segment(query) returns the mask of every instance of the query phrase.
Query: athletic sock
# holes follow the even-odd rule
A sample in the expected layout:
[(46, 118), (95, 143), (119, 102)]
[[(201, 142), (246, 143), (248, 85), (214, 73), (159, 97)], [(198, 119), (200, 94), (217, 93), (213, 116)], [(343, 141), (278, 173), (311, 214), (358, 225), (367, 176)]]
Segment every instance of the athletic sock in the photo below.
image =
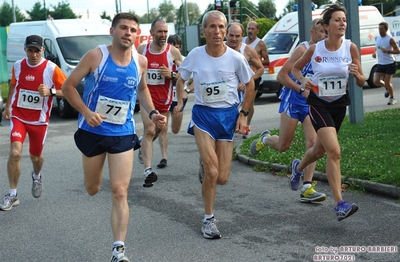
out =
[(17, 194), (17, 188), (13, 189), (9, 189), (9, 195), (12, 196), (16, 196)]

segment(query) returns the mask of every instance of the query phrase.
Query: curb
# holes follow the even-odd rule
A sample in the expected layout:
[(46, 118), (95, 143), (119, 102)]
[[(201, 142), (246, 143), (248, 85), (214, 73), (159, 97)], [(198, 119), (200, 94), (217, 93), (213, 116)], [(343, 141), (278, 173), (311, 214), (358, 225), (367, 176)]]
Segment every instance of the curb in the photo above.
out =
[[(365, 180), (351, 178), (345, 179), (342, 175), (342, 181), (349, 183), (356, 183), (360, 185), (368, 192), (382, 195), (393, 198), (398, 199), (400, 198), (400, 187), (373, 182)], [(276, 171), (289, 170), (289, 166), (277, 164), (275, 163), (271, 163), (253, 159), (247, 156), (240, 153), (240, 146), (236, 147), (237, 160), (245, 164), (249, 165), (253, 167), (259, 165), (269, 166), (271, 171)], [(327, 175), (321, 172), (315, 171), (313, 176), (314, 180), (328, 182)]]

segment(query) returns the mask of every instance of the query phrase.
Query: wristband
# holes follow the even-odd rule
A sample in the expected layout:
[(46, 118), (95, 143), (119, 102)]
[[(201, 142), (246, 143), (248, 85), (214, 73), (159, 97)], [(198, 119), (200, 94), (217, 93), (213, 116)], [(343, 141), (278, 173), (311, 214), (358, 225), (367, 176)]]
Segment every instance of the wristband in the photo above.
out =
[(155, 109), (153, 110), (149, 113), (149, 117), (152, 121), (152, 115), (155, 114), (159, 114), (159, 111)]

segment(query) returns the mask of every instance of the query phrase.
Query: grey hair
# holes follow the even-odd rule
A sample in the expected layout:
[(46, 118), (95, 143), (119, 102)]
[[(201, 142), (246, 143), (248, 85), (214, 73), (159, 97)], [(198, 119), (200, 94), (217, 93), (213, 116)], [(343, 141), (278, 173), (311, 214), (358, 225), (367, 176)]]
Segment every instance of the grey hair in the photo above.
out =
[(208, 12), (203, 16), (202, 23), (202, 28), (207, 28), (208, 17), (209, 18), (211, 16), (217, 18), (221, 18), (225, 23), (225, 28), (227, 25), (227, 20), (224, 14), (221, 12), (217, 10), (213, 10)]

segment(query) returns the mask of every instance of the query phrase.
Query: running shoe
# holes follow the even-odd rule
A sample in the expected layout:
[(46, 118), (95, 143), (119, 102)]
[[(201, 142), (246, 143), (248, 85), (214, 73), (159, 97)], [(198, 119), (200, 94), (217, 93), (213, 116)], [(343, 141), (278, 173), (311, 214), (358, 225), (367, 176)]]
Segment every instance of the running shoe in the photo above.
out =
[[(143, 164), (142, 150), (141, 146), (139, 149), (138, 158), (140, 164)], [(142, 143), (142, 135), (141, 137), (140, 135), (139, 140), (140, 146)]]
[(301, 172), (297, 170), (297, 166), (299, 165), (300, 161), (299, 159), (294, 159), (291, 164), (292, 172), (289, 180), (291, 189), (295, 191), (297, 191), (299, 187), (300, 183), (300, 179), (301, 177), (304, 173), (304, 171)]
[(264, 137), (267, 137), (271, 135), (269, 130), (265, 130), (260, 134), (259, 138), (253, 141), (250, 147), (250, 152), (252, 155), (256, 155), (257, 154), (266, 146), (263, 142)]
[(10, 196), (8, 193), (4, 198), (0, 204), (0, 210), (5, 211), (9, 211), (11, 210), (13, 206), (17, 206), (21, 203), (20, 202), (18, 198), (16, 194), (16, 196)]
[(130, 262), (128, 258), (126, 257), (124, 253), (125, 249), (124, 246), (120, 245), (118, 245), (113, 248), (113, 250), (111, 260), (110, 262)]
[(221, 238), (221, 235), (216, 225), (216, 219), (213, 217), (208, 219), (204, 222), (203, 223), (201, 231), (203, 235), (204, 238), (209, 239), (217, 239)]
[(341, 199), (338, 203), (338, 204), (334, 209), (335, 212), (338, 218), (338, 221), (340, 221), (350, 216), (356, 212), (357, 212), (358, 208), (359, 207), (355, 204), (350, 204), (342, 200)]
[(389, 100), (387, 104), (388, 105), (395, 105), (397, 102), (394, 97), (393, 98), (389, 98)]
[(144, 179), (143, 187), (152, 187), (154, 182), (156, 182), (158, 178), (155, 172), (154, 172), (150, 169), (151, 170), (147, 170), (144, 175), (145, 178)]
[(199, 158), (199, 162), (200, 166), (198, 174), (198, 177), (201, 184), (203, 183), (204, 177), (204, 168), (203, 163), (201, 158)]
[(384, 97), (387, 98), (389, 97), (389, 92), (386, 88), (385, 90)]
[(300, 201), (304, 203), (317, 202), (321, 202), (325, 200), (326, 199), (326, 195), (324, 193), (320, 193), (315, 190), (315, 186), (317, 183), (315, 180), (308, 188), (304, 189), (304, 188), (301, 190)]
[(163, 158), (157, 166), (159, 168), (165, 168), (167, 165), (167, 159), (165, 159)]
[(35, 198), (39, 198), (41, 196), (42, 190), (42, 177), (39, 178), (41, 179), (34, 179), (33, 176), (33, 171), (32, 174), (32, 178), (33, 182), (32, 183), (32, 187), (31, 192), (33, 197)]

